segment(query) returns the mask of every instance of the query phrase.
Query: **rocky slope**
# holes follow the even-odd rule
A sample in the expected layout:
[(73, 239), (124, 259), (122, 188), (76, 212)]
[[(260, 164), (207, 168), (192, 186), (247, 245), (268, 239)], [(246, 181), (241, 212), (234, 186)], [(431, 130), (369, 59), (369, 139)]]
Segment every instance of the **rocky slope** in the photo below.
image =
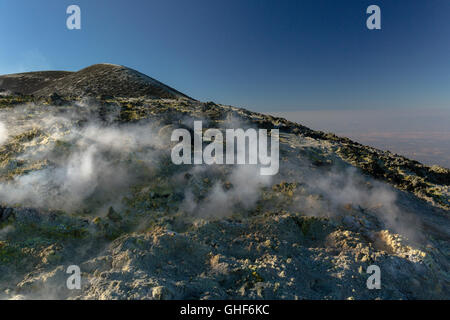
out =
[(177, 99), (176, 98), (188, 97), (174, 89), (156, 80), (134, 70), (123, 66), (108, 64), (96, 64), (76, 72), (54, 71), (25, 73), (0, 76), (0, 90), (4, 92), (16, 93), (24, 95), (32, 95), (40, 97), (47, 96), (56, 95), (69, 97), (88, 96), (134, 97), (139, 96)]
[(35, 92), (46, 87), (63, 78), (73, 73), (69, 72), (61, 71), (44, 71), (42, 72), (37, 72), (23, 73), (0, 76), (0, 92), (3, 96), (12, 95), (31, 95)]
[[(61, 78), (48, 86), (46, 73), (37, 73), (36, 83), (27, 81), (26, 90), (10, 85), (0, 88), (22, 94), (0, 96), (0, 299), (38, 298), (73, 299), (450, 299), (449, 222), (449, 190), (450, 172), (447, 168), (425, 166), (413, 160), (362, 145), (334, 135), (315, 131), (289, 121), (233, 107), (195, 101), (161, 84), (162, 91), (142, 89), (132, 80), (115, 76), (123, 67), (102, 65), (84, 69), (82, 77), (57, 73), (52, 76)], [(262, 177), (255, 166), (175, 166), (170, 159), (170, 133), (177, 127), (192, 129), (193, 120), (203, 120), (204, 128), (276, 128), (280, 130), (280, 173), (273, 177)], [(78, 265), (82, 272), (82, 290), (69, 290), (66, 285), (68, 265)], [(374, 264), (381, 268), (381, 290), (368, 290), (366, 268)], [(134, 72), (124, 69), (133, 80)]]

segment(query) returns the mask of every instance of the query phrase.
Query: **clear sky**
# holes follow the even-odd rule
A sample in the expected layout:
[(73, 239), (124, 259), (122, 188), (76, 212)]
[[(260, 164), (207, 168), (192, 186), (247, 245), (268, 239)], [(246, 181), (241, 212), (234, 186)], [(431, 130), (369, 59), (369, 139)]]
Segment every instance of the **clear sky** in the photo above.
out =
[[(157, 1), (123, 0), (0, 0), (0, 74), (46, 69), (77, 70), (95, 63), (107, 62), (129, 66), (161, 81), (197, 99), (234, 105), (258, 111), (281, 111), (335, 109), (450, 108), (450, 1), (446, 0), (369, 0), (309, 0), (281, 1), (231, 0), (161, 0)], [(66, 26), (66, 9), (71, 3), (81, 6), (82, 30), (68, 30)], [(366, 9), (371, 3), (381, 7), (382, 30), (371, 30), (366, 29)]]

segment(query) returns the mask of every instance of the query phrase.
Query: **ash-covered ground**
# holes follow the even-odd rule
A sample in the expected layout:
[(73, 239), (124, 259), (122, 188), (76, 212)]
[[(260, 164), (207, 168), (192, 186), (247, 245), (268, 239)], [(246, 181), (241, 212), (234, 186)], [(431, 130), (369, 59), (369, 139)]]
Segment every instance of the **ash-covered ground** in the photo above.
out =
[[(403, 299), (450, 299), (449, 256), (449, 197), (450, 171), (446, 168), (426, 166), (406, 158), (355, 143), (347, 139), (312, 130), (287, 120), (250, 112), (239, 108), (195, 101), (185, 96), (166, 98), (148, 97), (116, 97), (105, 94), (95, 97), (32, 96), (7, 93), (0, 98), (0, 299)], [(257, 165), (176, 165), (172, 163), (170, 135), (176, 127), (192, 130), (193, 120), (202, 120), (205, 128), (274, 128), (280, 130), (280, 172), (274, 176), (261, 176)], [(78, 265), (82, 272), (82, 290), (68, 290), (66, 269), (71, 265)], [(369, 290), (366, 285), (368, 265), (378, 265), (381, 271), (381, 290)]]

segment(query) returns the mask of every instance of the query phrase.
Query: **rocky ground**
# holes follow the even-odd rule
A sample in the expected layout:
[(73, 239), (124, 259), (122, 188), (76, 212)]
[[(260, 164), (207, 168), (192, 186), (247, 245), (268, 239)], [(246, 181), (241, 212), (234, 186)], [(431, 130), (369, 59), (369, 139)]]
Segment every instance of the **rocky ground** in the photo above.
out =
[[(233, 107), (195, 101), (184, 96), (171, 99), (144, 96), (140, 98), (116, 97), (105, 94), (88, 98), (52, 96), (3, 95), (0, 99), (0, 119), (5, 138), (0, 144), (0, 299), (360, 299), (450, 299), (449, 222), (449, 191), (450, 171), (446, 168), (426, 166), (400, 156), (358, 144), (331, 134), (314, 131), (295, 123)], [(204, 128), (276, 128), (280, 130), (280, 173), (273, 177), (262, 177), (254, 166), (175, 166), (170, 159), (170, 134), (175, 127), (192, 128), (193, 120), (203, 120)], [(82, 272), (82, 290), (69, 290), (66, 285), (68, 265), (78, 265)], [(381, 290), (369, 290), (366, 285), (368, 266), (376, 264), (381, 270)]]
[(189, 98), (189, 97), (166, 85), (135, 70), (123, 66), (110, 64), (96, 64), (83, 69), (77, 72), (57, 71), (52, 71), (32, 72), (0, 76), (0, 92), (4, 92), (16, 95), (24, 95), (40, 97), (51, 96), (78, 97), (87, 95), (94, 96), (113, 96), (128, 97), (145, 96), (149, 98)]

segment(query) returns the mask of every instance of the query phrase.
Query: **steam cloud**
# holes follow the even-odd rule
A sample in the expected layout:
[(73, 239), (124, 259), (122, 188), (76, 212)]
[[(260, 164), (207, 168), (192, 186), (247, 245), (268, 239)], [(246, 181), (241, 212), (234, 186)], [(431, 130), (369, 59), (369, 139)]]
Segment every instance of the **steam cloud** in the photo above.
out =
[[(0, 183), (0, 201), (12, 204), (18, 203), (22, 205), (55, 209), (74, 210), (82, 206), (92, 195), (114, 199), (114, 193), (126, 188), (138, 178), (138, 174), (128, 165), (132, 156), (143, 164), (150, 164), (159, 157), (159, 139), (151, 125), (128, 125), (118, 126), (109, 122), (105, 124), (94, 118), (86, 124), (80, 125), (96, 109), (81, 102), (76, 111), (69, 109), (50, 109), (45, 106), (29, 105), (10, 111), (6, 116), (23, 125), (15, 129), (14, 136), (33, 131), (37, 133), (31, 141), (21, 141), (26, 150), (4, 164), (4, 169), (25, 169), (30, 166), (33, 170), (25, 174), (15, 175), (12, 181)], [(6, 142), (4, 126), (0, 125), (0, 135)], [(29, 120), (23, 119), (30, 114), (35, 115)]]
[[(159, 127), (151, 123), (119, 125), (115, 123), (120, 107), (109, 106), (107, 119), (99, 119), (98, 107), (91, 101), (85, 100), (77, 103), (75, 108), (56, 107), (30, 104), (0, 113), (0, 120), (21, 124), (8, 133), (4, 124), (0, 121), (0, 145), (22, 133), (34, 130), (38, 132), (32, 140), (19, 142), (26, 146), (25, 151), (3, 164), (1, 170), (7, 168), (27, 169), (24, 174), (15, 175), (13, 180), (0, 183), (0, 202), (27, 206), (68, 210), (78, 210), (84, 207), (117, 205), (130, 187), (140, 181), (142, 170), (151, 171), (161, 166), (161, 160), (168, 148), (158, 136)], [(386, 226), (411, 237), (416, 233), (413, 227), (417, 222), (397, 206), (397, 193), (387, 185), (363, 176), (353, 168), (334, 167), (329, 170), (310, 170), (310, 162), (306, 160), (291, 167), (285, 163), (280, 164), (280, 175), (273, 177), (260, 175), (258, 165), (228, 166), (228, 175), (221, 180), (211, 179), (211, 187), (202, 197), (198, 197), (190, 186), (186, 186), (180, 209), (194, 216), (219, 218), (229, 216), (236, 212), (253, 208), (261, 196), (261, 189), (281, 180), (300, 182), (307, 191), (297, 196), (290, 209), (306, 215), (321, 216), (335, 216), (348, 204), (377, 216)], [(193, 176), (214, 175), (215, 166), (195, 166), (189, 171)], [(245, 128), (246, 124), (232, 117), (225, 125), (234, 128)], [(223, 186), (226, 180), (230, 188)]]
[(8, 132), (5, 125), (1, 122), (0, 123), (0, 146), (4, 144), (8, 137)]

